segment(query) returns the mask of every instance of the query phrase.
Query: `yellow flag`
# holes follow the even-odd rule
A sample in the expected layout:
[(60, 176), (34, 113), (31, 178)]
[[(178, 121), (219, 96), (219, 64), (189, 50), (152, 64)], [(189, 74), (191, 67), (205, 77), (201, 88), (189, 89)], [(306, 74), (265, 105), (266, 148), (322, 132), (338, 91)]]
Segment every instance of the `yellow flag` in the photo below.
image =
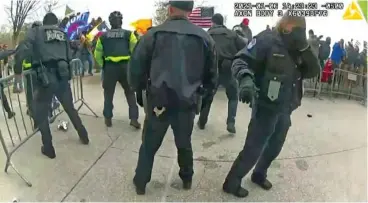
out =
[(87, 36), (87, 40), (91, 42), (92, 42), (94, 38), (98, 33), (99, 32), (98, 27), (101, 23), (100, 23), (92, 29), (86, 36)]
[(131, 26), (135, 28), (136, 31), (142, 34), (145, 34), (146, 33), (148, 28), (152, 27), (152, 19), (140, 19), (130, 24)]

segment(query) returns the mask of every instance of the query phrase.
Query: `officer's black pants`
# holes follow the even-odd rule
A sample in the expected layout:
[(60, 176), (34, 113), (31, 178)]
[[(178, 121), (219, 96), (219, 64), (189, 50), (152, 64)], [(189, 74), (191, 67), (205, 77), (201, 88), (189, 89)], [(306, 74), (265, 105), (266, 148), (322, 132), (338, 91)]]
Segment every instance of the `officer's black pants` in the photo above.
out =
[(240, 187), (242, 178), (247, 174), (256, 163), (257, 164), (254, 170), (255, 175), (261, 178), (266, 178), (268, 169), (271, 163), (279, 154), (283, 146), (288, 130), (291, 125), (290, 114), (289, 112), (283, 113), (277, 113), (265, 108), (259, 107), (254, 107), (251, 120), (248, 127), (248, 131), (244, 147), (234, 162), (226, 178), (225, 182), (231, 190), (236, 190)]
[(87, 136), (87, 131), (83, 125), (78, 113), (74, 107), (71, 89), (68, 80), (58, 78), (55, 69), (51, 69), (47, 73), (50, 83), (49, 87), (45, 87), (38, 83), (35, 87), (33, 107), (34, 117), (41, 133), (43, 146), (46, 148), (53, 146), (52, 143), (52, 137), (49, 125), (48, 115), (53, 95), (57, 97), (71, 121), (74, 127), (77, 131), (80, 136), (82, 135)]
[[(28, 110), (28, 112), (31, 118), (33, 118), (33, 114), (35, 113), (31, 112), (34, 110), (32, 109), (33, 103), (33, 98), (36, 87), (34, 86), (37, 85), (37, 80), (36, 76), (34, 72), (31, 72), (25, 76), (26, 90), (25, 89), (26, 98), (26, 102)], [(53, 115), (53, 110), (50, 104), (49, 113), (49, 117), (52, 117)], [(35, 126), (37, 126), (36, 124)]]
[(151, 180), (151, 176), (154, 159), (154, 157), (161, 145), (168, 128), (171, 125), (175, 139), (175, 143), (177, 148), (178, 158), (178, 163), (180, 168), (179, 175), (183, 181), (188, 181), (192, 180), (193, 173), (193, 155), (191, 139), (195, 114), (195, 110), (192, 108), (179, 108), (166, 110), (165, 112), (158, 117), (153, 113), (153, 107), (148, 114), (144, 127), (144, 134), (142, 137), (142, 143), (139, 152), (138, 162), (134, 179), (135, 183), (144, 186)]
[[(220, 71), (219, 73), (219, 77), (218, 86), (221, 85), (225, 87), (226, 93), (228, 100), (228, 114), (226, 123), (229, 124), (235, 124), (235, 119), (237, 111), (238, 101), (238, 85), (236, 81), (231, 75), (229, 71), (231, 67), (228, 65), (223, 64), (223, 67), (224, 71)], [(200, 123), (204, 125), (205, 124), (207, 123), (209, 114), (214, 97), (214, 94), (213, 96), (208, 98), (204, 98), (202, 107), (199, 118)]]
[(0, 91), (1, 91), (0, 95), (2, 102), (3, 107), (6, 112), (9, 113), (11, 112), (11, 109), (5, 93), (4, 92), (3, 87), (4, 89), (3, 84), (0, 84)]
[(113, 99), (115, 91), (116, 83), (119, 82), (123, 89), (128, 103), (129, 109), (129, 119), (133, 120), (137, 120), (139, 115), (138, 112), (138, 107), (136, 103), (135, 93), (131, 89), (128, 83), (127, 78), (127, 67), (128, 63), (126, 62), (112, 63), (114, 62), (106, 62), (104, 69), (103, 90), (104, 88), (104, 108), (103, 113), (104, 117), (109, 119), (113, 117)]

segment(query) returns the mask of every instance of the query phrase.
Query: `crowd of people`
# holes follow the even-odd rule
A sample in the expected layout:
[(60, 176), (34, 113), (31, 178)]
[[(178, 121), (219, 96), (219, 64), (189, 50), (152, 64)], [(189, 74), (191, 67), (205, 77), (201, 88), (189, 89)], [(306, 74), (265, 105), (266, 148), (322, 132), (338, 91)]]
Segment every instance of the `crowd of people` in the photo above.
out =
[[(314, 30), (310, 29), (308, 32), (308, 42), (311, 47), (313, 51), (320, 61), (321, 67), (324, 68), (329, 60), (333, 63), (333, 68), (339, 68), (362, 74), (366, 74), (367, 64), (367, 41), (363, 41), (363, 49), (360, 49), (361, 42), (356, 40), (352, 39), (346, 43), (344, 39), (341, 39), (333, 44), (331, 44), (331, 37), (325, 37), (325, 40), (323, 35), (318, 36), (314, 34)], [(248, 42), (252, 37), (252, 32), (249, 26), (249, 19), (245, 18), (239, 25), (234, 26), (233, 30), (240, 36), (244, 38)], [(270, 31), (275, 29), (275, 27), (270, 28), (267, 24), (266, 30)]]
[[(301, 104), (303, 80), (317, 77), (321, 71), (321, 64), (329, 56), (334, 63), (338, 64), (347, 57), (356, 57), (344, 49), (341, 41), (333, 46), (331, 56), (329, 49), (331, 40), (322, 41), (323, 36), (316, 37), (311, 29), (307, 38), (305, 18), (285, 14), (273, 29), (269, 27), (253, 37), (247, 17), (231, 30), (224, 25), (224, 17), (220, 14), (215, 14), (212, 18), (212, 26), (207, 32), (190, 22), (187, 17), (193, 9), (194, 1), (185, 1), (169, 1), (168, 6), (169, 17), (163, 24), (152, 27), (144, 36), (122, 28), (123, 15), (117, 10), (108, 15), (111, 29), (102, 34), (93, 45), (87, 44), (85, 33), (81, 34), (79, 42), (71, 42), (75, 56), (69, 56), (69, 41), (65, 32), (61, 29), (56, 16), (52, 13), (46, 14), (41, 25), (29, 30), (26, 38), (15, 52), (16, 64), (14, 68), (16, 92), (21, 92), (20, 84), (24, 67), (21, 62), (26, 59), (30, 64), (31, 70), (36, 72), (35, 94), (33, 95), (31, 113), (42, 135), (42, 154), (53, 159), (56, 155), (47, 118), (48, 110), (45, 106), (49, 106), (54, 95), (59, 99), (77, 132), (80, 140), (85, 145), (89, 144), (88, 132), (73, 105), (69, 80), (73, 77), (68, 62), (75, 57), (91, 62), (92, 49), (95, 63), (103, 68), (104, 74), (102, 82), (104, 97), (104, 122), (107, 127), (112, 127), (114, 93), (117, 82), (122, 86), (128, 103), (130, 124), (136, 130), (140, 129), (138, 105), (145, 109), (145, 116), (137, 164), (133, 181), (137, 194), (143, 195), (151, 178), (155, 154), (160, 147), (169, 126), (173, 129), (178, 156), (179, 174), (185, 190), (191, 189), (194, 170), (191, 138), (196, 114), (200, 115), (197, 124), (200, 129), (205, 130), (211, 106), (220, 84), (225, 87), (228, 100), (228, 115), (225, 122), (227, 131), (236, 134), (235, 123), (238, 101), (249, 104), (252, 110), (245, 143), (224, 181), (222, 188), (224, 192), (240, 197), (246, 197), (248, 192), (241, 184), (244, 177), (255, 167), (250, 180), (265, 190), (272, 189), (272, 184), (267, 178), (268, 168), (281, 151), (291, 124), (291, 115)], [(89, 66), (88, 74), (92, 74), (92, 70)], [(356, 60), (352, 64), (356, 68)]]
[[(90, 23), (88, 29), (79, 33), (79, 35), (76, 40), (72, 40), (71, 42), (71, 46), (73, 53), (73, 57), (81, 59), (81, 60), (83, 64), (83, 68), (81, 71), (83, 77), (86, 71), (90, 76), (93, 76), (93, 69), (95, 69), (95, 72), (100, 72), (100, 67), (96, 66), (96, 62), (94, 61), (93, 54), (94, 49), (96, 45), (97, 39), (97, 38), (90, 40), (88, 39), (87, 34), (90, 32), (103, 21), (101, 17), (96, 17), (98, 18), (92, 18)], [(80, 13), (77, 13), (66, 17), (60, 22), (59, 26), (62, 30), (63, 29), (65, 28), (70, 19), (74, 18), (76, 16), (80, 15)], [(84, 69), (87, 62), (87, 70)]]

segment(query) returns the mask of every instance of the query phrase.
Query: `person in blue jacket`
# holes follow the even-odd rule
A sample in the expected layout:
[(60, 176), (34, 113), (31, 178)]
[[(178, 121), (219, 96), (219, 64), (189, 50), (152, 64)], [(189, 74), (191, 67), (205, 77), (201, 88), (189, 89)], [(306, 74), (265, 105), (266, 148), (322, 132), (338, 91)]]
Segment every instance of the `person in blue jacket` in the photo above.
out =
[(332, 68), (334, 69), (339, 68), (339, 66), (341, 63), (345, 55), (344, 45), (344, 41), (342, 38), (340, 41), (335, 43), (333, 47), (332, 52), (330, 57), (332, 62)]

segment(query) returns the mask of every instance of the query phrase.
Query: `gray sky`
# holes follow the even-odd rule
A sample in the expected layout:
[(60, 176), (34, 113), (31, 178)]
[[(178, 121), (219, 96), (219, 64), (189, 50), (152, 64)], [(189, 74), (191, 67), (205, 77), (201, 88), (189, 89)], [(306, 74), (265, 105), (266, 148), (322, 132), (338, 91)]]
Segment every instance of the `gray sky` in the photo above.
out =
[[(107, 20), (109, 13), (115, 10), (119, 10), (123, 13), (124, 19), (123, 18), (125, 28), (132, 29), (129, 24), (134, 21), (141, 18), (151, 18), (154, 13), (154, 0), (60, 0), (59, 2), (63, 5), (68, 5), (73, 9), (82, 12), (88, 10), (90, 11), (92, 17), (100, 16), (105, 20)], [(334, 42), (342, 38), (349, 40), (352, 38), (362, 41), (363, 40), (367, 40), (367, 35), (368, 31), (367, 22), (363, 20), (359, 21), (349, 20), (351, 21), (343, 20), (342, 17), (345, 10), (329, 10), (329, 17), (307, 18), (307, 29), (313, 29), (316, 35), (330, 36)], [(227, 26), (230, 28), (241, 21), (242, 17), (233, 17), (234, 13), (234, 2), (244, 2), (246, 1), (226, 0), (207, 0), (205, 4), (215, 6), (215, 12), (220, 13), (227, 16)], [(267, 24), (271, 26), (277, 22), (278, 17), (269, 17), (265, 18), (257, 17), (250, 17), (250, 26), (254, 34), (264, 30)], [(7, 17), (5, 12), (0, 12), (0, 24), (7, 24)], [(63, 6), (54, 11), (58, 16), (62, 17), (65, 10), (65, 6)], [(282, 1), (278, 0), (273, 0), (272, 2), (278, 2), (280, 8), (282, 3), (292, 2), (296, 2), (297, 0)], [(0, 1), (0, 7), (4, 7), (4, 5), (9, 4), (10, 0)], [(351, 0), (338, 0), (345, 4), (345, 9), (351, 2)], [(39, 15), (34, 17), (41, 19), (42, 14), (42, 10), (39, 10)], [(326, 2), (326, 0), (316, 0), (320, 5)], [(255, 3), (260, 2), (271, 2), (270, 0), (265, 0), (261, 1), (251, 1)], [(297, 2), (313, 2), (308, 0), (300, 0)], [(327, 2), (332, 2), (331, 0)]]

